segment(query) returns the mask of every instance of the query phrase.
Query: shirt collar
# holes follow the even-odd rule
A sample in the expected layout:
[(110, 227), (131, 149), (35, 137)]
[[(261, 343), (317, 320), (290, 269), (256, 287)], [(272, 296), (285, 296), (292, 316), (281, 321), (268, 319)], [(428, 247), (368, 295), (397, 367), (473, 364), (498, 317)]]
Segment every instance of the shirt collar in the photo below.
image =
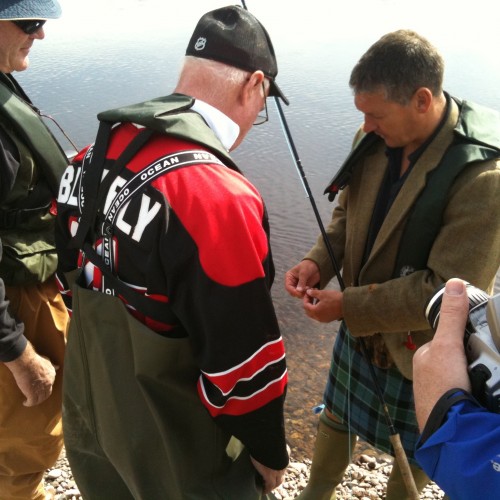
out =
[[(407, 156), (410, 162), (410, 168), (414, 165), (418, 159), (427, 148), (429, 145), (435, 138), (443, 127), (447, 119), (450, 112), (450, 97), (448, 93), (444, 92), (446, 99), (446, 106), (445, 111), (442, 118), (440, 122), (429, 138), (413, 152)], [(396, 148), (386, 147), (386, 154), (390, 159), (391, 155), (395, 159), (399, 154), (398, 162), (402, 161), (401, 160), (401, 153), (403, 148)]]
[(237, 139), (240, 130), (238, 125), (226, 115), (216, 108), (203, 101), (196, 99), (191, 109), (201, 115), (228, 152)]

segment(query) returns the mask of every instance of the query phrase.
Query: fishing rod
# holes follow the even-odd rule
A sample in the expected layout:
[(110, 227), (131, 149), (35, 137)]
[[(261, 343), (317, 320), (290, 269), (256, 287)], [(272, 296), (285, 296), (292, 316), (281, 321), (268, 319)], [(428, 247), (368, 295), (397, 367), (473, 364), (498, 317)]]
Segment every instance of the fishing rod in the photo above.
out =
[[(365, 344), (363, 337), (359, 337), (358, 340), (362, 354), (368, 366), (370, 372), (370, 376), (389, 431), (389, 438), (394, 450), (395, 456), (401, 470), (401, 474), (408, 492), (412, 500), (419, 500), (419, 495), (400, 436), (395, 428), (382, 392), (372, 363)], [(283, 110), (277, 96), (275, 101), (289, 147), (294, 157), (297, 170), (316, 217), (318, 225), (320, 229), (324, 243), (329, 255), (341, 291), (345, 290), (345, 285), (331, 245), (310, 189), (300, 158), (299, 158), (290, 133)]]
[[(406, 454), (402, 445), (400, 436), (395, 427), (391, 417), (377, 378), (376, 374), (365, 344), (364, 339), (360, 336), (359, 341), (362, 354), (369, 368), (370, 376), (378, 398), (390, 434), (389, 438), (394, 450), (395, 456), (401, 470), (401, 474), (408, 492), (412, 500), (419, 500), (419, 495), (409, 464)], [(302, 163), (297, 151), (284, 113), (278, 96), (274, 96), (275, 102), (288, 145), (292, 154), (299, 177), (313, 210), (326, 248), (334, 270), (341, 291), (345, 290), (345, 284), (342, 276), (331, 244), (329, 240), (306, 176)], [(245, 0), (241, 0), (242, 5), (245, 10), (248, 10)]]

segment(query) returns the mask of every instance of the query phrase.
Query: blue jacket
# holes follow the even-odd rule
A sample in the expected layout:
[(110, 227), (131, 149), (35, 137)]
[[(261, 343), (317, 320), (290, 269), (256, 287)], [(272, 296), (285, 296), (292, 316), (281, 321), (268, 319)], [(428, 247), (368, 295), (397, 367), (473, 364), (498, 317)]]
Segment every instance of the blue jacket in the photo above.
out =
[(417, 445), (415, 456), (420, 465), (433, 481), (435, 481), (452, 500), (483, 500), (489, 498), (496, 498), (500, 491), (500, 414), (491, 412), (479, 405), (471, 395), (457, 389), (447, 393), (437, 403), (430, 416)]

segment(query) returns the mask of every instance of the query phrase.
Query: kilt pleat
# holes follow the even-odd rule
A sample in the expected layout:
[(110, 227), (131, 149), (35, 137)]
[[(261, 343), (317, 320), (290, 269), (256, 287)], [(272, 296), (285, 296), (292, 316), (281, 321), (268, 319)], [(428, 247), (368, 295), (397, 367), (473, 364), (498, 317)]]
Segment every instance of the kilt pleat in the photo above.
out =
[[(329, 374), (324, 394), (324, 404), (332, 413), (343, 420), (353, 433), (379, 450), (394, 456), (390, 438), (390, 432), (366, 360), (356, 347), (356, 340), (349, 332), (343, 321), (335, 342)], [(374, 366), (377, 382), (380, 388), (396, 431), (400, 436), (402, 444), (410, 463), (417, 464), (414, 458), (414, 450), (419, 434), (415, 414), (413, 398), (412, 382), (404, 377), (396, 368), (382, 369)]]

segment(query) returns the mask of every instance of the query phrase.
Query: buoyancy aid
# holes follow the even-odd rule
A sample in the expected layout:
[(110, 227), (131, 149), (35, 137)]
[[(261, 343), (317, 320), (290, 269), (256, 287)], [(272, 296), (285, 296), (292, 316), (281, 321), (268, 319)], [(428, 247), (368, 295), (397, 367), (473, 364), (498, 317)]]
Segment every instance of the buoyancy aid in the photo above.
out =
[[(409, 215), (403, 233), (393, 273), (394, 278), (410, 274), (415, 271), (425, 269), (430, 251), (442, 224), (442, 218), (447, 202), (447, 194), (458, 175), (469, 165), (475, 162), (492, 160), (500, 157), (500, 114), (496, 111), (468, 101), (463, 101), (453, 98), (458, 104), (460, 112), (457, 124), (454, 130), (455, 139), (435, 168), (429, 172), (425, 187), (420, 194)], [(329, 200), (333, 201), (337, 193), (348, 185), (354, 169), (364, 155), (384, 139), (371, 132), (362, 135), (344, 163), (325, 189), (325, 194), (329, 194)]]
[[(110, 184), (120, 170), (147, 142), (153, 132), (167, 135), (201, 144), (199, 164), (207, 163), (207, 154), (213, 154), (212, 162), (220, 162), (235, 170), (240, 171), (225, 149), (198, 113), (189, 111), (194, 102), (193, 98), (179, 94), (174, 94), (167, 97), (163, 97), (137, 104), (100, 113), (98, 117), (100, 125), (94, 146), (86, 155), (90, 160), (84, 171), (82, 184), (84, 204), (77, 232), (71, 243), (74, 248), (82, 248), (86, 256), (102, 273), (109, 286), (109, 294), (126, 297), (127, 302), (149, 317), (166, 324), (175, 323), (175, 317), (166, 303), (154, 301), (138, 293), (120, 281), (93, 248), (93, 244), (96, 238), (94, 231), (106, 228), (106, 233), (98, 236), (108, 238), (112, 233), (112, 224), (103, 224), (102, 206)], [(132, 123), (144, 127), (141, 133), (126, 147), (121, 155), (111, 164), (106, 158), (111, 130), (118, 123)], [(102, 174), (105, 164), (110, 170), (102, 182)], [(77, 282), (83, 286), (81, 274)], [(127, 185), (121, 189), (126, 192)], [(211, 152), (204, 155), (205, 150)], [(189, 163), (194, 164), (196, 158)]]
[(0, 200), (0, 235), (4, 248), (4, 254), (0, 266), (0, 275), (8, 285), (18, 285), (34, 282), (43, 282), (54, 274), (57, 264), (54, 241), (54, 216), (49, 210), (57, 194), (59, 181), (68, 163), (64, 152), (50, 131), (30, 103), (18, 95), (12, 81), (4, 74), (0, 72), (0, 125), (19, 152), (19, 168), (12, 188), (4, 200)]

